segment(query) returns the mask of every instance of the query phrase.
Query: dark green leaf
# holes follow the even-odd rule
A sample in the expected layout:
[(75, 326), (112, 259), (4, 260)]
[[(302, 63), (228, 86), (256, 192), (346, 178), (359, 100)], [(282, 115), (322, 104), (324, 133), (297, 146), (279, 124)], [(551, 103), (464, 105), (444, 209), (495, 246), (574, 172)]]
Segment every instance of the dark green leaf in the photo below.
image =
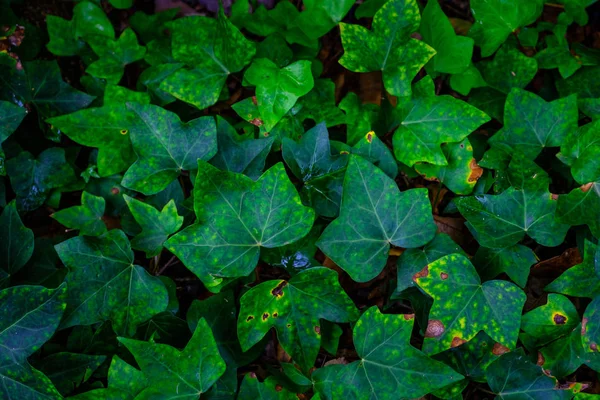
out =
[(101, 197), (90, 194), (84, 191), (81, 197), (82, 206), (75, 206), (61, 210), (51, 215), (60, 223), (68, 228), (80, 230), (80, 235), (93, 236), (98, 236), (106, 232), (106, 226), (103, 220), (105, 205), (105, 200)]

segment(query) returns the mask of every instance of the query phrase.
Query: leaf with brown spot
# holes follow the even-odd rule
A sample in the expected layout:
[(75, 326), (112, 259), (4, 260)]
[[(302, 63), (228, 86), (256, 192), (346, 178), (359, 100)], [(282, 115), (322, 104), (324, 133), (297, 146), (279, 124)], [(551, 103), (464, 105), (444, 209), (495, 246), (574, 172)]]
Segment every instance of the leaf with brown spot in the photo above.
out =
[(582, 336), (583, 345), (587, 352), (598, 352), (600, 343), (600, 296), (597, 296), (587, 307), (584, 313), (584, 318), (587, 319), (585, 330), (585, 332)]
[[(567, 297), (559, 294), (549, 294), (546, 304), (536, 308), (522, 316), (521, 328), (530, 340), (539, 345), (544, 345), (557, 338), (568, 334), (579, 324), (580, 320), (576, 308)], [(558, 325), (557, 320), (563, 322)]]

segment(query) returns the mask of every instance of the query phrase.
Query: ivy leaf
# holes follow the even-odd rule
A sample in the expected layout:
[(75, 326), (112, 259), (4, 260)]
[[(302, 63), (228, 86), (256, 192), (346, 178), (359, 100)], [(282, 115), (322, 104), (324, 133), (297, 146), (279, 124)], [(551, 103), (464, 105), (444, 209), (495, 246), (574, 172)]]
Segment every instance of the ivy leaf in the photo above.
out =
[(493, 392), (497, 394), (499, 398), (509, 400), (515, 400), (526, 398), (556, 400), (570, 399), (573, 395), (567, 390), (561, 389), (556, 378), (546, 375), (541, 367), (534, 364), (526, 357), (521, 349), (507, 353), (489, 365), (486, 374), (488, 383)]
[(145, 251), (147, 259), (159, 255), (162, 250), (164, 242), (168, 239), (169, 235), (177, 232), (183, 223), (183, 218), (178, 215), (177, 209), (174, 200), (170, 200), (161, 211), (148, 204), (125, 195), (123, 196), (132, 214), (136, 221), (141, 227), (142, 231), (133, 238), (131, 242), (132, 248)]
[(600, 144), (596, 140), (596, 133), (600, 126), (600, 121), (597, 121), (584, 125), (567, 136), (565, 140), (561, 145), (561, 150), (557, 157), (562, 161), (571, 167), (571, 172), (576, 181), (582, 185), (590, 182), (594, 182), (600, 179), (600, 162), (596, 156), (600, 150)]
[(208, 17), (193, 16), (177, 19), (167, 24), (171, 32), (172, 44), (172, 53), (175, 60), (193, 68), (191, 69), (180, 69), (165, 79), (160, 85), (160, 89), (183, 101), (202, 109), (212, 105), (217, 101), (227, 78), (232, 73), (240, 72), (252, 59), (256, 51), (254, 43), (246, 38), (225, 16), (223, 9), (220, 9), (216, 20)]
[(75, 178), (72, 168), (65, 160), (65, 151), (61, 148), (56, 147), (46, 149), (35, 158), (30, 153), (25, 151), (20, 153), (15, 157), (8, 160), (7, 165), (7, 171), (10, 177), (12, 187), (17, 196), (16, 203), (18, 209), (22, 211), (32, 211), (42, 205), (46, 200), (51, 190), (55, 189), (72, 182)]
[(516, 0), (504, 1), (506, 0), (472, 0), (470, 4), (472, 12), (475, 18), (475, 22), (469, 32), (469, 36), (475, 40), (475, 44), (481, 48), (482, 57), (487, 57), (493, 54), (508, 37), (512, 33), (518, 29), (534, 22), (542, 12), (543, 4), (542, 0), (535, 0), (524, 2)]
[(467, 220), (466, 225), (476, 238), (480, 245), (485, 247), (496, 248), (508, 247), (516, 244), (527, 235), (543, 246), (553, 247), (562, 243), (569, 226), (555, 221), (556, 202), (546, 188), (525, 187), (520, 189), (510, 187), (499, 195), (483, 195), (461, 198), (455, 201), (461, 213)]
[(326, 228), (317, 244), (319, 248), (357, 282), (366, 282), (376, 277), (385, 266), (391, 245), (407, 248), (420, 247), (433, 238), (436, 228), (432, 218), (431, 206), (425, 189), (413, 189), (400, 193), (396, 183), (375, 166), (358, 156), (352, 155), (349, 160), (344, 182), (344, 186), (340, 216)]
[(50, 339), (59, 324), (65, 305), (66, 285), (62, 284), (59, 288), (52, 290), (37, 286), (16, 286), (0, 291), (0, 308), (3, 312), (0, 322), (0, 378), (3, 383), (0, 387), (0, 394), (3, 398), (36, 399), (54, 399), (61, 398), (59, 393), (49, 379), (44, 375), (30, 366), (27, 361), (28, 357), (41, 348), (44, 343)]
[(339, 61), (342, 66), (353, 72), (363, 72), (382, 71), (385, 89), (394, 96), (411, 96), (411, 81), (419, 71), (434, 55), (435, 51), (424, 42), (411, 38), (411, 34), (418, 30), (420, 23), (420, 14), (416, 0), (389, 0), (375, 15), (373, 21), (373, 29), (369, 30), (362, 26), (354, 24), (340, 23), (340, 28), (344, 54)]
[(123, 178), (122, 184), (126, 187), (148, 195), (156, 194), (166, 188), (171, 182), (177, 178), (182, 170), (191, 170), (196, 168), (198, 159), (209, 160), (217, 153), (216, 127), (213, 117), (200, 117), (186, 123), (182, 123), (176, 114), (158, 106), (128, 103), (127, 107), (135, 116), (130, 127), (131, 143), (139, 159), (128, 169)]
[[(6, 101), (0, 101), (0, 145), (17, 129), (27, 113), (26, 109), (18, 106)], [(1, 147), (0, 148), (0, 175), (5, 175), (4, 154)]]
[(244, 175), (219, 170), (200, 159), (194, 189), (194, 206), (198, 222), (175, 235), (166, 242), (165, 247), (174, 254), (209, 287), (217, 286), (225, 277), (239, 277), (248, 275), (257, 264), (261, 247), (272, 248), (279, 247), (296, 241), (305, 236), (311, 229), (314, 219), (314, 211), (302, 205), (295, 188), (287, 176), (283, 164), (279, 163), (269, 169), (255, 182)]
[(585, 240), (583, 262), (568, 269), (555, 280), (545, 287), (545, 291), (560, 293), (571, 296), (593, 298), (600, 295), (600, 247), (592, 242)]
[(54, 384), (61, 394), (65, 396), (69, 394), (80, 385), (86, 382), (104, 361), (107, 357), (66, 352), (58, 352), (50, 355), (34, 363), (34, 366), (47, 376)]
[(321, 123), (305, 133), (298, 143), (288, 138), (282, 138), (282, 155), (287, 165), (296, 177), (303, 181), (304, 185), (301, 191), (301, 195), (315, 210), (318, 215), (334, 217), (338, 214), (342, 193), (343, 169), (346, 165), (348, 160), (347, 156), (331, 155), (329, 136), (325, 123)]
[(225, 371), (225, 364), (219, 353), (210, 328), (204, 319), (201, 319), (191, 339), (183, 350), (179, 350), (168, 345), (141, 341), (119, 337), (119, 341), (132, 353), (149, 383), (149, 387), (143, 390), (138, 396), (142, 398), (163, 398), (196, 399), (210, 388)]
[(372, 126), (376, 121), (379, 109), (378, 105), (372, 104), (362, 104), (357, 94), (350, 91), (339, 104), (339, 108), (344, 111), (346, 115), (347, 135), (346, 143), (351, 146), (355, 145), (358, 142), (369, 132), (372, 130)]
[(265, 129), (269, 132), (295, 104), (298, 99), (306, 94), (315, 86), (311, 71), (311, 62), (305, 60), (297, 61), (281, 69), (269, 59), (260, 58), (255, 60), (244, 74), (244, 79), (250, 84), (256, 86), (256, 101)]
[(130, 17), (129, 22), (131, 26), (141, 38), (144, 43), (148, 43), (156, 39), (160, 39), (164, 36), (163, 30), (166, 23), (172, 20), (178, 15), (178, 8), (171, 8), (163, 11), (154, 13), (149, 15), (141, 11), (137, 11)]
[(507, 247), (494, 249), (481, 246), (476, 253), (473, 261), (482, 279), (486, 280), (494, 278), (502, 273), (506, 273), (516, 284), (523, 288), (526, 286), (530, 268), (534, 264), (538, 261), (537, 257), (533, 251), (528, 247), (518, 244)]
[(588, 21), (588, 16), (586, 8), (595, 3), (598, 0), (558, 0), (558, 4), (563, 4), (565, 9), (566, 14), (573, 18), (576, 23), (581, 26), (587, 25)]
[(317, 39), (323, 36), (338, 24), (348, 12), (354, 3), (352, 0), (306, 0), (303, 4), (303, 10), (291, 25), (293, 27), (292, 32), (288, 33), (288, 37), (294, 35), (294, 28), (298, 29), (310, 39)]
[(305, 121), (306, 119), (310, 119), (316, 123), (325, 122), (327, 127), (330, 127), (346, 123), (346, 118), (343, 112), (336, 106), (335, 93), (335, 85), (333, 81), (328, 79), (317, 79), (312, 90), (298, 100), (294, 107), (295, 117), (301, 121)]
[(24, 266), (31, 257), (34, 249), (34, 236), (32, 231), (24, 226), (17, 211), (15, 201), (11, 201), (4, 209), (0, 215), (0, 286), (4, 286), (7, 280)]
[(80, 230), (80, 235), (91, 236), (98, 236), (106, 233), (106, 226), (103, 220), (105, 205), (105, 201), (103, 197), (96, 196), (84, 191), (81, 197), (82, 206), (75, 206), (58, 211), (51, 215), (55, 219), (60, 223), (68, 228)]
[(556, 220), (561, 223), (572, 225), (580, 225), (587, 224), (594, 237), (600, 237), (600, 218), (588, 217), (591, 215), (596, 216), (600, 215), (600, 179), (596, 182), (591, 182), (572, 190), (569, 194), (559, 195), (556, 213)]
[(264, 282), (252, 288), (241, 297), (241, 306), (237, 326), (239, 340), (244, 352), (260, 341), (272, 327), (276, 329), (280, 343), (286, 351), (304, 370), (310, 369), (315, 361), (321, 344), (321, 319), (333, 322), (349, 322), (358, 319), (358, 310), (339, 284), (337, 272), (326, 268), (312, 268), (298, 274), (287, 281), (282, 280)]
[[(46, 46), (51, 53), (57, 56), (76, 56), (85, 48), (85, 42), (76, 37), (75, 30), (75, 20), (67, 20), (54, 15), (48, 15), (46, 19), (49, 41)], [(88, 2), (80, 2), (84, 4)]]
[(345, 146), (342, 142), (341, 144), (340, 154), (344, 154), (344, 151), (361, 156), (366, 159), (386, 173), (390, 178), (395, 179), (398, 174), (398, 164), (389, 148), (377, 136), (374, 131), (370, 131), (351, 148), (345, 150)]
[(451, 96), (419, 96), (400, 105), (396, 110), (402, 122), (394, 134), (393, 138), (394, 154), (399, 161), (409, 166), (413, 166), (416, 162), (426, 162), (436, 165), (448, 165), (448, 162), (441, 148), (442, 143), (455, 143), (463, 141), (468, 135), (491, 119), (485, 113), (466, 103)]
[(472, 192), (479, 178), (483, 172), (482, 168), (478, 166), (473, 154), (473, 148), (467, 138), (459, 143), (442, 144), (442, 150), (447, 161), (447, 165), (436, 165), (425, 163), (417, 163), (414, 167), (417, 172), (429, 180), (439, 180), (453, 192), (457, 194), (467, 195)]
[(514, 88), (523, 88), (532, 81), (538, 70), (538, 65), (535, 58), (528, 57), (524, 54), (513, 44), (507, 43), (500, 48), (491, 61), (483, 61), (477, 64), (481, 72), (482, 76), (489, 86), (503, 93), (508, 93)]
[(61, 323), (61, 329), (77, 325), (90, 325), (102, 321), (110, 320), (116, 333), (123, 335), (133, 335), (138, 325), (167, 308), (168, 298), (167, 290), (159, 278), (149, 275), (143, 267), (133, 265), (133, 256), (128, 239), (121, 230), (111, 230), (103, 235), (96, 237), (79, 236), (65, 241), (55, 246), (57, 252), (62, 262), (69, 270), (67, 277), (69, 288), (65, 315)]
[(111, 38), (115, 37), (115, 31), (109, 19), (103, 10), (101, 6), (93, 1), (86, 1), (79, 2), (73, 9), (73, 18), (75, 29), (75, 37), (88, 39), (87, 38), (94, 35), (99, 35)]
[(567, 297), (559, 294), (549, 294), (545, 305), (536, 308), (523, 315), (521, 322), (521, 329), (528, 335), (532, 337), (536, 340), (536, 344), (546, 344), (554, 340), (558, 337), (568, 335), (573, 329), (579, 325), (580, 319), (575, 307)]
[(12, 102), (21, 107), (28, 105), (35, 106), (40, 116), (40, 120), (59, 115), (71, 113), (86, 107), (93, 101), (94, 97), (79, 91), (63, 81), (59, 67), (56, 61), (31, 61), (23, 63), (23, 68), (19, 69), (4, 65), (0, 66), (0, 99)]
[(517, 341), (519, 331), (521, 311), (527, 298), (520, 288), (509, 282), (497, 280), (482, 283), (474, 267), (464, 255), (453, 254), (441, 258), (429, 264), (420, 272), (413, 276), (413, 280), (428, 294), (434, 299), (425, 336), (423, 348), (425, 353), (435, 354), (447, 349), (458, 346), (472, 339), (479, 331), (483, 331), (503, 346), (514, 349)]
[(146, 92), (139, 92), (128, 89), (124, 87), (110, 84), (107, 84), (104, 93), (103, 101), (104, 105), (121, 105), (128, 102), (134, 103), (145, 104), (150, 104), (151, 100), (150, 94)]
[(277, 380), (273, 377), (269, 377), (262, 383), (258, 381), (255, 373), (249, 373), (244, 376), (237, 399), (240, 400), (253, 400), (257, 399), (266, 400), (296, 400), (298, 396), (277, 384)]
[(262, 139), (254, 139), (252, 135), (239, 135), (236, 131), (226, 120), (217, 115), (217, 152), (214, 157), (210, 160), (211, 164), (220, 169), (237, 173), (242, 173), (253, 179), (257, 179), (261, 175), (265, 165), (266, 158), (270, 151), (275, 139), (274, 137), (269, 137)]
[(466, 70), (471, 64), (474, 42), (472, 38), (456, 35), (454, 29), (437, 1), (432, 1), (427, 3), (423, 11), (419, 31), (423, 37), (423, 41), (436, 50), (436, 53), (429, 63), (433, 71), (440, 73), (458, 74)]
[(51, 118), (46, 121), (74, 141), (84, 146), (95, 147), (99, 149), (97, 160), (98, 172), (102, 177), (114, 175), (129, 167), (135, 158), (128, 133), (130, 128), (134, 125), (135, 115), (127, 108), (120, 105), (113, 105), (96, 108), (90, 108), (59, 117)]
[(530, 92), (515, 88), (509, 93), (504, 110), (504, 127), (490, 139), (488, 143), (495, 144), (500, 143), (520, 151), (528, 158), (535, 159), (545, 147), (557, 147), (564, 143), (567, 136), (577, 129), (578, 116), (577, 99), (574, 95), (558, 99), (552, 102), (547, 102), (540, 97)]
[(592, 302), (587, 306), (582, 319), (582, 327), (581, 332), (583, 345), (586, 352), (593, 352), (598, 353), (600, 350), (599, 346), (600, 342), (600, 296), (596, 296)]
[(353, 340), (360, 360), (339, 368), (340, 372), (333, 382), (333, 398), (361, 399), (365, 398), (378, 399), (418, 398), (434, 390), (464, 378), (445, 364), (428, 357), (409, 344), (415, 316), (409, 314), (401, 315), (384, 315), (375, 307), (371, 307), (361, 317), (354, 327)]
[(138, 44), (136, 33), (130, 28), (126, 28), (117, 40), (96, 35), (88, 37), (86, 40), (94, 52), (98, 55), (99, 59), (88, 66), (86, 70), (87, 73), (97, 78), (104, 79), (109, 83), (117, 84), (121, 79), (123, 75), (125, 66), (139, 60), (143, 59), (146, 49)]

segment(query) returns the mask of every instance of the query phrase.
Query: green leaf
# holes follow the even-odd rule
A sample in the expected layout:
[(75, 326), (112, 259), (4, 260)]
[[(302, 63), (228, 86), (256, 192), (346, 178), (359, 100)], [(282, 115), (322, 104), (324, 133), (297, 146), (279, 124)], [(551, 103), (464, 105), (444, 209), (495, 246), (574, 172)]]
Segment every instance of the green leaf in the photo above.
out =
[(6, 101), (0, 101), (0, 144), (6, 140), (18, 127), (26, 115), (28, 110)]
[(343, 169), (346, 165), (348, 160), (347, 156), (331, 155), (329, 136), (325, 123), (321, 123), (305, 133), (298, 143), (288, 138), (282, 138), (282, 155), (286, 163), (294, 175), (304, 183), (301, 192), (301, 196), (306, 199), (308, 204), (313, 207), (318, 215), (329, 217), (334, 217), (338, 214), (342, 192), (341, 188), (343, 175)]
[(146, 92), (138, 92), (125, 88), (125, 87), (108, 84), (105, 89), (103, 101), (105, 105), (122, 105), (128, 102), (143, 104), (150, 104), (151, 100), (150, 95)]
[(343, 112), (336, 106), (335, 95), (335, 85), (333, 81), (328, 79), (316, 79), (312, 90), (298, 100), (294, 108), (295, 117), (302, 121), (309, 119), (317, 123), (325, 122), (327, 127), (331, 127), (337, 125), (344, 124), (346, 119)]
[[(462, 72), (457, 74), (453, 74), (450, 78), (449, 83), (452, 89), (465, 96), (469, 95), (472, 89), (479, 88), (487, 86), (487, 84), (481, 75), (481, 73), (472, 63), (467, 69)], [(482, 110), (487, 112), (487, 110), (481, 107)], [(493, 117), (495, 115), (489, 114)], [(477, 106), (476, 104), (473, 105)]]
[(600, 247), (592, 242), (586, 240), (584, 249), (583, 262), (571, 267), (561, 274), (561, 276), (545, 287), (545, 291), (560, 293), (571, 296), (593, 298), (600, 295)]
[(267, 131), (271, 130), (291, 108), (295, 105), (298, 98), (308, 93), (313, 88), (314, 83), (310, 67), (312, 62), (304, 60), (297, 61), (280, 70), (270, 59), (260, 58), (255, 60), (245, 73), (244, 78), (248, 83), (256, 87), (256, 98), (258, 109), (260, 113), (264, 127)]
[(63, 81), (59, 67), (56, 61), (32, 61), (23, 63), (23, 68), (19, 69), (0, 64), (0, 99), (12, 102), (21, 107), (28, 105), (34, 106), (38, 112), (41, 119), (45, 119), (54, 116), (71, 113), (88, 106), (95, 98), (79, 91)]
[(194, 206), (198, 222), (175, 235), (166, 242), (165, 247), (174, 254), (209, 287), (217, 286), (225, 277), (239, 277), (248, 275), (256, 266), (261, 247), (272, 248), (279, 247), (301, 239), (310, 231), (314, 220), (314, 211), (302, 205), (295, 188), (287, 176), (283, 164), (279, 163), (269, 169), (255, 182), (244, 175), (219, 170), (207, 163), (198, 160), (198, 172), (194, 189)]
[(17, 208), (21, 211), (31, 211), (36, 209), (44, 203), (52, 190), (72, 182), (75, 178), (72, 168), (65, 160), (65, 152), (62, 148), (54, 147), (45, 150), (35, 158), (28, 152), (21, 152), (15, 157), (8, 160), (7, 165), (7, 171), (10, 178), (12, 187), (17, 196), (16, 202)]
[(376, 122), (379, 107), (374, 104), (362, 104), (357, 94), (353, 92), (349, 92), (339, 104), (339, 108), (346, 113), (347, 137), (346, 143), (351, 146), (355, 145), (358, 142), (369, 132), (372, 130), (372, 125)]
[(255, 373), (249, 373), (244, 376), (237, 399), (240, 400), (254, 400), (258, 399), (263, 400), (296, 400), (298, 396), (277, 384), (276, 378), (268, 377), (263, 383), (259, 382)]
[(600, 350), (599, 346), (600, 342), (600, 296), (596, 296), (596, 298), (587, 306), (582, 319), (582, 327), (581, 331), (582, 335), (582, 341), (585, 351), (598, 353)]
[(94, 35), (86, 39), (89, 45), (99, 58), (87, 67), (86, 72), (91, 75), (97, 78), (104, 79), (109, 83), (117, 84), (121, 79), (123, 75), (125, 66), (139, 60), (143, 59), (146, 49), (138, 44), (136, 33), (131, 29), (127, 27), (123, 32), (118, 39), (108, 38), (101, 36)]
[(24, 226), (19, 215), (14, 201), (6, 206), (0, 215), (0, 267), (6, 274), (5, 278), (0, 277), (0, 286), (4, 286), (4, 283), (14, 274), (26, 264), (33, 254), (34, 246), (34, 236), (32, 231)]
[(63, 352), (50, 355), (35, 363), (34, 366), (47, 376), (54, 384), (61, 394), (65, 396), (69, 394), (80, 385), (88, 380), (91, 376), (105, 360), (106, 356), (100, 356)]
[(467, 220), (466, 225), (477, 240), (483, 247), (497, 248), (508, 247), (516, 244), (527, 235), (543, 246), (554, 247), (562, 243), (569, 226), (555, 221), (556, 202), (546, 188), (538, 184), (538, 188), (528, 187), (518, 189), (510, 187), (499, 195), (490, 195), (486, 194), (477, 196), (461, 198), (455, 201), (461, 213)]
[(96, 196), (84, 191), (81, 197), (82, 206), (75, 206), (61, 210), (51, 215), (55, 219), (60, 223), (68, 228), (73, 229), (80, 230), (80, 235), (93, 236), (99, 236), (106, 232), (106, 226), (103, 220), (105, 205), (105, 200), (101, 197)]
[(111, 5), (118, 9), (126, 9), (130, 7), (134, 4), (134, 0), (109, 0)]
[(497, 280), (482, 283), (473, 266), (465, 256), (458, 254), (451, 254), (426, 265), (422, 271), (414, 275), (413, 279), (417, 285), (434, 299), (424, 340), (423, 351), (429, 354), (435, 354), (470, 340), (480, 331), (486, 332), (489, 336), (502, 345), (511, 349), (515, 348), (519, 332), (521, 311), (527, 298), (520, 288), (509, 282)]
[(84, 146), (95, 147), (99, 149), (97, 160), (98, 166), (98, 172), (102, 177), (113, 175), (129, 167), (135, 158), (128, 133), (130, 128), (134, 125), (136, 117), (129, 109), (120, 105), (114, 105), (97, 108), (90, 108), (59, 117), (51, 118), (46, 121), (74, 141)]
[(242, 296), (240, 301), (241, 305), (237, 326), (239, 340), (243, 350), (247, 350), (262, 339), (272, 327), (276, 329), (280, 343), (286, 351), (304, 370), (310, 369), (315, 361), (321, 344), (321, 319), (333, 322), (349, 322), (358, 319), (358, 310), (339, 284), (337, 273), (327, 268), (312, 268), (298, 274), (287, 281), (283, 280), (263, 282), (251, 289)]
[(401, 122), (393, 137), (394, 153), (397, 159), (408, 166), (412, 166), (418, 162), (426, 162), (436, 165), (448, 165), (448, 162), (441, 148), (442, 143), (455, 143), (463, 141), (468, 135), (491, 119), (485, 113), (466, 103), (451, 96), (420, 96), (399, 105), (396, 111), (399, 115)]
[(167, 24), (170, 30), (172, 39), (172, 51), (174, 59), (193, 68), (191, 69), (181, 69), (168, 77), (160, 84), (160, 88), (175, 97), (191, 104), (201, 109), (208, 107), (217, 101), (229, 74), (239, 72), (251, 61), (255, 54), (255, 46), (253, 42), (247, 39), (243, 35), (226, 17), (221, 8), (217, 20), (208, 17), (192, 16), (178, 19)]
[(411, 38), (411, 34), (418, 30), (420, 23), (420, 15), (416, 0), (390, 0), (375, 14), (372, 31), (360, 25), (340, 23), (340, 28), (344, 54), (339, 61), (342, 66), (353, 72), (363, 72), (382, 71), (384, 88), (394, 96), (411, 96), (411, 81), (419, 71), (434, 55), (435, 51), (424, 42)]
[(518, 400), (526, 398), (556, 400), (570, 399), (573, 395), (567, 390), (561, 389), (556, 378), (546, 375), (541, 367), (534, 364), (526, 357), (521, 349), (520, 350), (507, 353), (503, 355), (497, 360), (490, 364), (486, 372), (487, 380), (492, 391), (497, 394), (499, 398), (507, 400)]
[(483, 171), (478, 165), (473, 155), (473, 148), (467, 138), (459, 143), (442, 144), (442, 150), (447, 161), (447, 165), (437, 165), (425, 163), (416, 163), (414, 169), (426, 179), (440, 181), (453, 192), (457, 194), (467, 195), (471, 193)]
[(597, 154), (600, 154), (600, 143), (597, 139), (597, 133), (600, 128), (600, 121), (596, 121), (579, 127), (577, 130), (572, 130), (561, 145), (561, 150), (557, 157), (566, 164), (570, 166), (572, 175), (577, 182), (582, 185), (592, 182), (600, 181), (600, 159)]
[(131, 141), (138, 160), (128, 169), (123, 178), (122, 184), (126, 187), (148, 195), (156, 194), (167, 187), (174, 180), (178, 177), (181, 171), (195, 169), (198, 159), (207, 161), (217, 153), (216, 127), (213, 117), (201, 117), (183, 124), (176, 114), (155, 105), (142, 105), (130, 103), (126, 106), (135, 116), (130, 127)]
[(517, 0), (472, 0), (470, 4), (472, 12), (475, 18), (475, 22), (469, 32), (469, 36), (475, 40), (475, 44), (481, 48), (482, 57), (487, 57), (493, 54), (505, 41), (509, 35), (518, 29), (534, 22), (542, 12), (543, 4), (542, 0), (533, 0), (524, 2)]
[(538, 262), (538, 258), (530, 248), (519, 244), (517, 244), (503, 248), (495, 248), (479, 247), (474, 257), (473, 261), (482, 279), (486, 280), (494, 278), (502, 273), (506, 273), (516, 284), (523, 288), (526, 286), (530, 268), (534, 264)]
[(76, 24), (74, 20), (67, 20), (57, 16), (52, 15), (48, 15), (46, 19), (49, 41), (46, 46), (51, 53), (57, 56), (74, 56), (79, 54), (85, 47), (85, 43), (76, 36), (75, 31)]
[(0, 308), (3, 312), (0, 321), (0, 378), (3, 383), (0, 387), (0, 396), (9, 399), (57, 399), (61, 397), (59, 393), (48, 378), (28, 364), (27, 358), (42, 347), (44, 343), (50, 339), (58, 326), (65, 307), (66, 286), (62, 285), (54, 290), (47, 289), (40, 286), (16, 286), (0, 291)]
[[(305, 0), (303, 3), (303, 11), (299, 14), (298, 18), (294, 20), (291, 26), (299, 30), (310, 39), (317, 39), (323, 36), (338, 24), (348, 12), (354, 3), (354, 0)], [(288, 38), (294, 34), (289, 32)]]
[(388, 147), (377, 136), (374, 131), (370, 131), (350, 149), (350, 153), (359, 155), (368, 160), (387, 174), (390, 178), (395, 179), (398, 174), (398, 164), (394, 158), (392, 153)]
[(149, 15), (141, 11), (137, 11), (130, 17), (129, 22), (131, 26), (141, 38), (144, 43), (148, 43), (156, 39), (161, 39), (164, 35), (164, 27), (166, 23), (172, 20), (178, 15), (178, 8), (171, 8), (163, 11), (154, 13)]
[(55, 247), (60, 259), (69, 270), (67, 278), (69, 288), (66, 313), (61, 323), (61, 329), (77, 325), (88, 325), (110, 320), (114, 329), (117, 334), (132, 336), (138, 325), (167, 308), (168, 294), (164, 284), (156, 277), (150, 276), (142, 267), (133, 265), (133, 255), (127, 238), (121, 230), (112, 230), (96, 238), (80, 236), (62, 242)]
[(545, 147), (560, 147), (569, 135), (577, 129), (578, 113), (576, 96), (573, 95), (550, 102), (546, 102), (540, 97), (530, 92), (515, 88), (509, 93), (504, 110), (504, 127), (488, 141), (492, 144), (503, 144), (521, 152), (529, 158), (535, 159)]
[(433, 71), (440, 73), (458, 74), (466, 70), (471, 64), (474, 42), (472, 38), (456, 35), (450, 22), (439, 5), (438, 1), (429, 1), (422, 13), (422, 18), (419, 31), (423, 37), (423, 41), (436, 50), (436, 53), (429, 63)]
[(418, 398), (434, 390), (463, 379), (461, 375), (442, 363), (430, 358), (409, 344), (414, 321), (413, 315), (384, 315), (375, 307), (371, 307), (361, 317), (354, 327), (353, 340), (360, 360), (339, 368), (340, 372), (333, 382), (333, 398), (360, 399), (368, 398), (382, 400), (404, 398)]
[(210, 328), (204, 319), (201, 319), (190, 341), (182, 351), (167, 345), (128, 339), (120, 337), (119, 341), (132, 353), (149, 383), (149, 387), (145, 389), (139, 394), (139, 398), (184, 399), (196, 399), (210, 388), (225, 371), (225, 364), (219, 353)]
[(594, 237), (600, 237), (600, 219), (592, 216), (600, 216), (600, 180), (583, 185), (579, 188), (574, 189), (568, 194), (559, 195), (556, 213), (556, 219), (558, 222), (572, 225), (570, 226), (587, 224)]
[(217, 116), (217, 152), (214, 157), (210, 160), (211, 164), (220, 169), (237, 173), (242, 173), (253, 179), (257, 179), (262, 174), (265, 164), (266, 158), (270, 151), (275, 139), (274, 137), (270, 137), (258, 139), (254, 139), (252, 135), (239, 135), (236, 131), (224, 118)]
[(546, 344), (554, 340), (558, 337), (568, 335), (573, 329), (579, 325), (580, 319), (575, 307), (567, 297), (559, 294), (549, 294), (545, 305), (536, 308), (523, 315), (521, 322), (521, 329), (528, 335), (535, 338), (537, 344)]
[(538, 65), (535, 58), (528, 57), (517, 48), (508, 42), (500, 48), (491, 61), (483, 61), (477, 64), (481, 72), (483, 78), (489, 86), (499, 91), (508, 94), (514, 88), (523, 88), (532, 81), (538, 70)]
[(149, 258), (159, 255), (162, 250), (164, 243), (170, 235), (178, 231), (183, 223), (183, 218), (178, 215), (177, 209), (174, 200), (170, 200), (161, 211), (148, 204), (125, 195), (123, 195), (132, 214), (136, 221), (141, 227), (142, 231), (133, 238), (131, 242), (132, 248), (146, 252), (146, 257)]
[(83, 38), (87, 39), (92, 36), (98, 35), (113, 39), (115, 35), (114, 29), (109, 19), (100, 5), (95, 3), (92, 1), (83, 1), (74, 6), (73, 13), (73, 20), (76, 38)]
[(376, 277), (385, 266), (391, 245), (408, 248), (420, 247), (433, 238), (436, 228), (431, 215), (431, 206), (425, 189), (414, 189), (400, 193), (396, 183), (375, 166), (358, 156), (351, 155), (344, 181), (344, 188), (340, 216), (326, 228), (317, 244), (323, 252), (350, 275), (356, 282), (366, 282)]

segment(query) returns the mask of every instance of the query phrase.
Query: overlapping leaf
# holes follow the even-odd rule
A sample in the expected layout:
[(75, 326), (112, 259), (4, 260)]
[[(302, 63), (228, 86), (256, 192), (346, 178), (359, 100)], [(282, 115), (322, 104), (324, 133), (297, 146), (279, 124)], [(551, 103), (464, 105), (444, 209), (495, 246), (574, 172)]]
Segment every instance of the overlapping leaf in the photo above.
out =
[(593, 298), (600, 294), (600, 247), (592, 242), (585, 241), (583, 258), (583, 262), (568, 269), (544, 289), (547, 291), (560, 293), (572, 296)]
[(65, 226), (72, 229), (79, 229), (81, 235), (92, 236), (98, 236), (106, 232), (106, 226), (103, 220), (105, 205), (105, 201), (102, 197), (96, 196), (84, 191), (81, 197), (82, 206), (75, 206), (61, 210), (53, 214), (52, 217)]
[(4, 287), (9, 278), (25, 265), (32, 255), (34, 248), (34, 241), (33, 232), (23, 225), (16, 208), (15, 202), (12, 202), (6, 206), (0, 215), (0, 287)]

